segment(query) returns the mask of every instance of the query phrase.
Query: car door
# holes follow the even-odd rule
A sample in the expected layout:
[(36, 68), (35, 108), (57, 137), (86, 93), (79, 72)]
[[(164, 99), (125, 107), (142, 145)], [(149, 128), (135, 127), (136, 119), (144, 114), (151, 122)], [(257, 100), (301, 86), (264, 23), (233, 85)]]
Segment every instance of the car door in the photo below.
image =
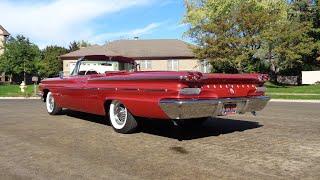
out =
[(74, 110), (81, 111), (85, 111), (86, 102), (85, 97), (86, 97), (85, 90), (85, 85), (87, 81), (87, 77), (85, 76), (79, 75), (75, 75), (73, 76), (65, 77), (64, 80), (64, 87), (62, 91), (61, 90), (61, 94), (63, 101), (63, 105), (61, 106)]
[(104, 115), (105, 111), (103, 106), (104, 102), (101, 98), (99, 98), (100, 93), (97, 84), (91, 84), (90, 81), (91, 78), (95, 78), (99, 76), (100, 75), (87, 75), (86, 78), (86, 82), (84, 83), (84, 87), (83, 91), (85, 104), (85, 112), (96, 114)]

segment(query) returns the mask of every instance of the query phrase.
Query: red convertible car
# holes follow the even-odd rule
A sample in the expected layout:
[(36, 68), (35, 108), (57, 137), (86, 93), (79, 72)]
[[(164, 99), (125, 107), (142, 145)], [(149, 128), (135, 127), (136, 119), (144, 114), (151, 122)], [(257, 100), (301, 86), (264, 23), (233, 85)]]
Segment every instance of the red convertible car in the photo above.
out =
[[(54, 115), (60, 113), (63, 108), (105, 116), (108, 116), (111, 124), (115, 130), (120, 133), (131, 133), (137, 128), (138, 124), (136, 117), (143, 117), (151, 119), (155, 119), (174, 120), (174, 122), (181, 120), (197, 123), (203, 122), (205, 118), (250, 112), (254, 113), (263, 109), (267, 104), (270, 98), (264, 95), (265, 91), (264, 84), (268, 77), (261, 74), (207, 74), (198, 72), (142, 71), (137, 71), (138, 67), (133, 60), (121, 57), (111, 58), (104, 56), (87, 56), (78, 60), (71, 75), (52, 78), (42, 80), (39, 87), (43, 101), (46, 103), (46, 108), (49, 114)], [(88, 62), (95, 62), (96, 66), (90, 67)]]

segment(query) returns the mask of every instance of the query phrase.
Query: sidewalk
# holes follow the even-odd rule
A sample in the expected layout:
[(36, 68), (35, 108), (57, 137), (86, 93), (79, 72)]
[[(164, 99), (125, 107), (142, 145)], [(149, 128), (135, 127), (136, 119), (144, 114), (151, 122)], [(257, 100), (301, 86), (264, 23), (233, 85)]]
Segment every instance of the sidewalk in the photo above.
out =
[(37, 99), (38, 100), (42, 98), (40, 97), (0, 97), (0, 101), (2, 99), (6, 99), (10, 100), (13, 99), (11, 100), (18, 99), (16, 100), (23, 99), (28, 99), (33, 100)]
[(301, 100), (295, 99), (297, 100), (293, 99), (271, 99), (270, 102), (284, 102), (299, 103), (320, 103), (320, 100)]

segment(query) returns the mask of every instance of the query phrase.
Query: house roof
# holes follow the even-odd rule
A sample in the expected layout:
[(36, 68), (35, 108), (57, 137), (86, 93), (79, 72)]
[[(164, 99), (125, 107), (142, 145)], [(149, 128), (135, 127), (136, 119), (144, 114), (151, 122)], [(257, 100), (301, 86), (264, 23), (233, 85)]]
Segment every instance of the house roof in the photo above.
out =
[(92, 45), (94, 46), (85, 47), (75, 51), (65, 54), (60, 56), (61, 59), (65, 60), (78, 58), (88, 56), (108, 56), (113, 57), (118, 56), (118, 54), (110, 50), (107, 50), (106, 46)]
[(191, 45), (185, 42), (180, 40), (170, 39), (155, 39), (153, 40), (117, 40), (109, 43), (103, 46), (93, 46), (81, 49), (61, 56), (63, 60), (90, 55), (97, 55), (116, 56), (120, 56), (138, 60), (150, 59), (154, 60), (169, 59), (191, 59), (195, 57), (190, 47)]
[(114, 41), (108, 44), (107, 48), (112, 50), (126, 57), (129, 57), (135, 59), (158, 59), (179, 58), (185, 59), (188, 58), (194, 58), (194, 55), (190, 47), (190, 45), (185, 42), (180, 40), (170, 39), (161, 39), (157, 40), (120, 40)]
[(3, 32), (1, 33), (0, 31), (0, 35), (8, 36), (11, 34), (9, 32), (0, 25), (0, 30)]

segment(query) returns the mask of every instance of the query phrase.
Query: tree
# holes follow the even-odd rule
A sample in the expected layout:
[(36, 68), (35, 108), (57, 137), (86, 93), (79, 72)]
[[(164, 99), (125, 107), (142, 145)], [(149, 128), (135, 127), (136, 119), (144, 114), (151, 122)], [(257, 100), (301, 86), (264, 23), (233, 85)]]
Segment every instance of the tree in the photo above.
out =
[(270, 73), (274, 78), (272, 79), (276, 80), (277, 74), (288, 75), (300, 75), (302, 70), (311, 70), (314, 65), (316, 65), (317, 50), (319, 47), (319, 41), (314, 38), (312, 34), (315, 30), (312, 20), (312, 8), (309, 3), (309, 1), (302, 0), (302, 1), (293, 2), (288, 5), (288, 14), (285, 20), (280, 23), (276, 23), (268, 29), (262, 33), (262, 36), (264, 41), (264, 45), (260, 51), (264, 51), (266, 52), (261, 58), (266, 59), (270, 66)]
[(290, 17), (301, 24), (308, 24), (308, 31), (307, 33), (309, 37), (314, 38), (311, 40), (313, 40), (316, 46), (312, 46), (308, 49), (312, 49), (312, 53), (309, 54), (304, 56), (303, 58), (305, 62), (302, 68), (304, 70), (309, 70), (320, 69), (320, 65), (318, 60), (317, 59), (320, 55), (319, 49), (320, 45), (320, 2), (317, 0), (294, 0), (290, 2), (291, 8), (291, 12)]
[(88, 47), (92, 45), (88, 42), (83, 40), (77, 42), (78, 47), (83, 48), (84, 47)]
[[(316, 40), (320, 41), (320, 0), (315, 0), (314, 3), (314, 5), (312, 9), (312, 18), (313, 26), (315, 29), (312, 35), (313, 35), (313, 36)], [(320, 57), (320, 54), (319, 55)]]
[(310, 36), (312, 26), (308, 18), (303, 18), (303, 22), (297, 19), (293, 12), (296, 12), (290, 3), (284, 0), (263, 1), (257, 0), (186, 0), (187, 11), (185, 18), (185, 22), (190, 24), (190, 28), (187, 34), (199, 45), (195, 52), (198, 58), (210, 60), (214, 68), (213, 72), (229, 72), (233, 73), (242, 72), (268, 72), (270, 69), (274, 74), (295, 69), (301, 70), (305, 63), (307, 57), (313, 53), (317, 46), (314, 38)]
[(222, 64), (226, 66), (213, 71), (229, 72), (233, 73), (242, 72), (247, 72), (256, 71), (256, 64), (260, 63), (256, 57), (257, 50), (260, 49), (263, 42), (261, 38), (261, 33), (273, 23), (279, 21), (285, 17), (286, 13), (286, 4), (282, 1), (266, 1), (244, 0), (191, 0), (186, 1), (187, 11), (185, 18), (185, 22), (189, 23), (191, 27), (187, 33), (191, 36), (199, 46), (195, 51), (199, 59), (209, 59), (214, 68)]
[(307, 34), (311, 27), (310, 23), (301, 23), (294, 21), (284, 21), (281, 25), (263, 32), (264, 45), (262, 47), (260, 51), (265, 51), (260, 58), (266, 60), (270, 66), (270, 73), (273, 77), (275, 81), (278, 74), (287, 75), (299, 75), (308, 59), (309, 58), (305, 58), (309, 56), (313, 53), (312, 51), (316, 46), (312, 38), (307, 35)]
[(81, 48), (90, 46), (92, 45), (88, 42), (83, 40), (79, 41), (74, 41), (69, 44), (68, 52), (70, 52), (78, 50)]
[(58, 75), (59, 72), (62, 71), (62, 62), (59, 58), (59, 56), (64, 54), (67, 53), (68, 50), (65, 48), (57, 46), (47, 46), (41, 53), (41, 60), (37, 62), (37, 66), (38, 72), (41, 77), (49, 77), (53, 76)]
[(39, 47), (29, 41), (29, 39), (21, 35), (19, 35), (14, 38), (15, 37), (10, 37), (5, 45), (5, 48), (4, 53), (0, 58), (0, 71), (2, 71), (10, 75), (11, 79), (13, 75), (14, 76), (22, 76), (26, 74), (24, 73), (32, 74), (36, 73), (36, 71), (35, 62), (39, 60), (40, 58), (40, 52)]
[(71, 42), (69, 45), (68, 52), (70, 52), (75, 51), (80, 49), (80, 47), (79, 47), (77, 42), (75, 41)]

